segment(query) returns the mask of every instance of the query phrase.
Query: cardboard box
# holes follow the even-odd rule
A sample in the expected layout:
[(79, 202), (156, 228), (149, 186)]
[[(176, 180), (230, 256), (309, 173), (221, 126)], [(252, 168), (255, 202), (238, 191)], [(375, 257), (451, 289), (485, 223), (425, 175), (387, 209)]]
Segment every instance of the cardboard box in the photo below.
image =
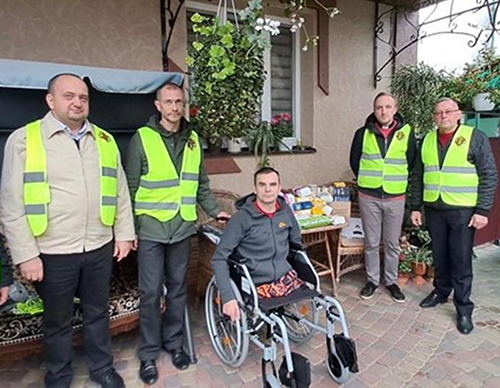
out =
[(348, 220), (350, 219), (351, 213), (351, 202), (349, 201), (335, 201), (328, 204), (328, 205), (333, 208), (332, 216), (333, 215), (338, 215), (342, 216)]

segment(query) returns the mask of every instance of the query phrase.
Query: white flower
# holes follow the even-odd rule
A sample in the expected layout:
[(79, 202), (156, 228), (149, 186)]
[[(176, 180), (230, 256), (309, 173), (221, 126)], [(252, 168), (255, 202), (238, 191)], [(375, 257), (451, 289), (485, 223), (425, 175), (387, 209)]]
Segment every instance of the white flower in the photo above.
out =
[(262, 26), (260, 25), (264, 25), (264, 19), (262, 18), (258, 18), (256, 21), (257, 25)]
[(308, 47), (306, 43), (302, 48), (302, 51), (306, 52), (308, 49)]
[(270, 24), (272, 26), (270, 27), (277, 28), (279, 27), (281, 23), (279, 21), (273, 20), (272, 20)]
[(294, 33), (298, 30), (298, 26), (297, 25), (293, 25), (290, 27), (290, 31), (293, 33)]

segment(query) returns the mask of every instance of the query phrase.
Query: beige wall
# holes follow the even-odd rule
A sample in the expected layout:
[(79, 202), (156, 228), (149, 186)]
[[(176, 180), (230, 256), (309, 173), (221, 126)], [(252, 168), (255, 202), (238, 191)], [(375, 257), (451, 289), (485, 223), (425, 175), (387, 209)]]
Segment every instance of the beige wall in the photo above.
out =
[[(8, 58), (143, 70), (161, 70), (161, 35), (159, 5), (159, 0), (58, 0), (2, 0), (0, 16), (0, 58)], [(366, 116), (370, 113), (372, 97), (384, 86), (384, 82), (375, 91), (372, 84), (374, 9), (374, 3), (358, 0), (339, 0), (338, 5), (343, 13), (330, 22), (330, 70), (330, 95), (326, 96), (317, 86), (317, 52), (315, 48), (301, 54), (302, 61), (301, 82), (302, 96), (301, 123), (304, 143), (316, 147), (316, 154), (272, 156), (271, 160), (274, 166), (282, 172), (284, 186), (289, 187), (310, 182), (319, 183), (352, 178), (348, 165), (349, 148), (355, 129), (362, 125)], [(246, 156), (235, 158), (243, 173), (212, 176), (212, 186), (241, 193), (252, 190), (251, 177), (256, 165), (255, 158)], [(185, 69), (186, 43), (185, 9), (180, 14), (168, 55), (181, 67)], [(309, 11), (307, 21), (311, 34), (316, 31), (315, 11)], [(273, 7), (268, 9), (268, 13), (282, 15), (278, 1), (273, 0)]]
[(161, 70), (161, 34), (159, 4), (159, 0), (26, 0), (2, 0), (0, 4), (0, 58), (18, 59), (139, 70)]

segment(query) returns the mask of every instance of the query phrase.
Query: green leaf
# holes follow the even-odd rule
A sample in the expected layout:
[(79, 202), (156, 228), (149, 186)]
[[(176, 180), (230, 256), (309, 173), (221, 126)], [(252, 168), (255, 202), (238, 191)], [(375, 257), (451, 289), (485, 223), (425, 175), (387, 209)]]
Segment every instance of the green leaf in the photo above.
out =
[(226, 34), (222, 37), (221, 41), (224, 45), (225, 47), (229, 49), (233, 47), (234, 46), (233, 42), (233, 38), (232, 35), (228, 34)]
[(194, 58), (193, 58), (189, 56), (186, 57), (186, 62), (187, 66), (191, 67), (192, 66), (194, 62)]
[(206, 19), (206, 18), (198, 13), (196, 13), (192, 15), (190, 20), (194, 23), (201, 23), (205, 21)]
[(213, 59), (214, 58), (220, 57), (224, 55), (226, 51), (223, 46), (218, 45), (214, 45), (210, 47), (210, 55)]
[(200, 42), (196, 41), (192, 43), (193, 48), (197, 51), (199, 52), (200, 51), (204, 48), (204, 44)]

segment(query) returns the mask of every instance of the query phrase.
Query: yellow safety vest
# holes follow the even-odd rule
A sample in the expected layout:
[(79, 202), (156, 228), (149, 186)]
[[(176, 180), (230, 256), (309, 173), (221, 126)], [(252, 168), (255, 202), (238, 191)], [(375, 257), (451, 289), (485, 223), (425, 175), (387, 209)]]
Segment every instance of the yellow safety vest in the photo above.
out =
[[(24, 196), (25, 212), (32, 234), (36, 237), (41, 236), (46, 230), (48, 226), (48, 205), (50, 201), (50, 191), (47, 174), (46, 152), (42, 138), (41, 121), (39, 120), (26, 125), (26, 160), (24, 172)], [(114, 139), (109, 133), (94, 125), (94, 133), (98, 149), (100, 173), (100, 191), (101, 203), (100, 214), (102, 223), (106, 226), (113, 226), (115, 220), (117, 200), (117, 194), (118, 148)]]
[(159, 133), (148, 127), (141, 127), (138, 131), (148, 163), (148, 173), (141, 176), (139, 187), (135, 197), (135, 215), (148, 215), (162, 222), (170, 221), (179, 211), (183, 221), (193, 221), (197, 220), (196, 202), (199, 180), (199, 176), (201, 161), (201, 147), (197, 133), (192, 131), (183, 151), (182, 169), (179, 177), (170, 155)]
[(454, 135), (446, 154), (443, 164), (440, 169), (439, 163), (437, 131), (429, 132), (425, 137), (422, 147), (422, 159), (424, 167), (424, 173), (423, 177), (424, 187), (424, 194), (423, 198), (424, 202), (436, 202), (440, 196), (445, 204), (453, 206), (475, 207), (477, 203), (479, 179), (476, 168), (473, 164), (468, 161), (468, 156), (473, 129), (472, 127), (461, 125)]
[(358, 183), (359, 187), (373, 189), (382, 187), (385, 192), (391, 194), (405, 194), (408, 183), (408, 172), (407, 153), (410, 131), (410, 125), (405, 125), (394, 133), (391, 142), (384, 158), (382, 156), (374, 133), (366, 129), (363, 138), (362, 154), (358, 176)]

